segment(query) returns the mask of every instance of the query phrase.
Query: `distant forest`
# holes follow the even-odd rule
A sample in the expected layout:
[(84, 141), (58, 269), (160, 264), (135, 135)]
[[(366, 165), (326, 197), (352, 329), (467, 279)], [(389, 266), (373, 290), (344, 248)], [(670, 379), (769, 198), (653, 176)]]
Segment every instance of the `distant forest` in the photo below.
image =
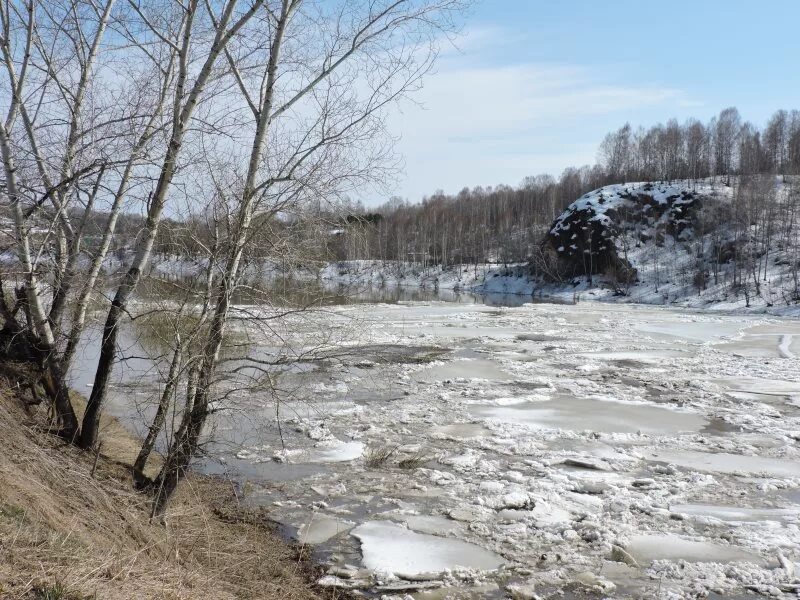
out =
[(728, 108), (705, 124), (695, 118), (680, 124), (675, 118), (647, 129), (626, 124), (605, 136), (599, 148), (596, 165), (566, 168), (559, 178), (548, 175), (528, 176), (516, 187), (505, 185), (464, 189), (452, 196), (439, 191), (417, 204), (396, 198), (370, 211), (354, 206), (330, 241), (329, 252), (337, 260), (374, 259), (419, 262), (424, 266), (494, 262), (517, 262), (526, 260), (548, 226), (569, 204), (588, 191), (614, 182), (696, 180), (717, 177), (721, 185), (734, 185), (744, 179), (764, 175), (800, 175), (800, 110), (778, 110), (762, 129), (742, 119), (737, 108)]

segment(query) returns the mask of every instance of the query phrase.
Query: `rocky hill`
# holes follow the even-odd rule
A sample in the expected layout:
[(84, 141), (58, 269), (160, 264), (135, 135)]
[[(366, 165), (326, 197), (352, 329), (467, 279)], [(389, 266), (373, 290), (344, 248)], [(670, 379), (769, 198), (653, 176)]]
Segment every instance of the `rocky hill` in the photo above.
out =
[(549, 268), (545, 272), (558, 279), (569, 277), (603, 274), (610, 275), (622, 282), (631, 283), (637, 281), (637, 271), (625, 253), (628, 235), (635, 231), (634, 241), (638, 244), (652, 242), (664, 245), (666, 235), (678, 242), (693, 240), (695, 222), (704, 194), (709, 194), (708, 190), (699, 191), (679, 185), (646, 183), (612, 185), (587, 193), (568, 207), (555, 221), (542, 242), (542, 248)]
[(698, 181), (646, 182), (609, 185), (589, 192), (568, 206), (553, 222), (527, 266), (496, 267), (472, 289), (485, 293), (509, 293), (571, 299), (615, 297), (621, 301), (722, 309), (753, 309), (785, 314), (800, 314), (800, 179), (766, 175), (724, 181), (715, 178)]

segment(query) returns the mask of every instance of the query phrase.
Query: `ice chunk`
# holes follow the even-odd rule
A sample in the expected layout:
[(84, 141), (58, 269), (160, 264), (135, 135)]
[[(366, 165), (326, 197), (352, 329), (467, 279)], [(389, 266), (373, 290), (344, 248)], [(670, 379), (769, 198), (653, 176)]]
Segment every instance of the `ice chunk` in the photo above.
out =
[(736, 562), (749, 562), (762, 564), (763, 560), (757, 555), (736, 547), (723, 545), (705, 541), (692, 541), (674, 535), (654, 534), (644, 534), (634, 536), (624, 549), (640, 563), (644, 565), (656, 560), (683, 560), (689, 562), (715, 562), (719, 563)]
[(707, 424), (707, 420), (696, 413), (671, 409), (649, 404), (635, 404), (615, 401), (597, 397), (583, 398), (566, 395), (558, 395), (554, 400), (508, 406), (474, 405), (469, 406), (470, 412), (477, 417), (495, 420), (506, 423), (526, 425), (530, 427), (580, 431), (587, 430), (611, 433), (629, 433), (668, 434), (689, 431), (698, 431)]
[(405, 519), (408, 528), (421, 533), (440, 535), (452, 534), (460, 532), (464, 529), (460, 523), (445, 517), (429, 515), (413, 515)]
[(800, 476), (800, 464), (796, 461), (755, 456), (740, 455), (725, 453), (713, 453), (684, 450), (649, 450), (644, 452), (646, 458), (655, 461), (671, 463), (681, 467), (707, 472), (711, 472), (731, 474), (766, 474), (770, 476), (791, 478)]
[(316, 444), (309, 454), (309, 462), (344, 462), (354, 460), (362, 455), (364, 448), (363, 442), (356, 441), (346, 442), (337, 439), (333, 439)]
[(432, 535), (416, 533), (389, 521), (372, 521), (355, 528), (351, 534), (361, 542), (363, 562), (366, 567), (375, 571), (388, 572), (400, 576), (404, 574), (417, 575), (424, 573), (436, 573), (459, 568), (483, 570), (495, 570), (505, 562), (501, 557), (485, 549), (461, 540), (437, 537)]
[(304, 544), (321, 544), (333, 537), (352, 528), (355, 524), (350, 522), (329, 517), (317, 515), (313, 515), (309, 522), (302, 525), (298, 531), (298, 541)]
[(670, 506), (670, 510), (674, 513), (696, 516), (706, 516), (732, 523), (752, 523), (762, 521), (780, 521), (800, 518), (800, 507), (793, 509), (769, 508), (755, 508), (715, 505), (701, 504), (680, 504)]

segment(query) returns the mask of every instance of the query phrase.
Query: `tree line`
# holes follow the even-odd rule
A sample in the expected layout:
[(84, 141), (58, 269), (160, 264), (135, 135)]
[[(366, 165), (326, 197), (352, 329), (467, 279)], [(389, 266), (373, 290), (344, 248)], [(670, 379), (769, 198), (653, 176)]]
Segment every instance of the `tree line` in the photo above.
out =
[[(466, 188), (454, 195), (437, 192), (416, 204), (396, 198), (370, 211), (383, 217), (368, 223), (345, 223), (347, 234), (333, 237), (330, 243), (331, 254), (340, 260), (363, 259), (392, 260), (417, 263), (422, 266), (439, 265), (522, 262), (529, 259), (551, 223), (568, 205), (587, 192), (605, 185), (624, 182), (716, 179), (722, 184), (731, 185), (734, 177), (738, 180), (757, 175), (800, 175), (800, 110), (778, 110), (762, 129), (743, 121), (736, 108), (726, 108), (705, 124), (694, 118), (681, 124), (675, 118), (647, 129), (626, 124), (605, 136), (600, 145), (596, 165), (566, 168), (558, 179), (545, 174), (526, 178), (520, 185)], [(354, 213), (366, 212), (357, 206), (352, 208)]]
[(800, 111), (777, 110), (762, 129), (747, 121), (743, 122), (739, 112), (734, 106), (723, 110), (706, 124), (692, 118), (681, 124), (675, 118), (647, 129), (640, 127), (634, 130), (629, 123), (606, 135), (600, 146), (598, 160), (611, 181), (645, 181), (685, 179), (697, 179), (720, 176), (767, 174), (800, 175)]

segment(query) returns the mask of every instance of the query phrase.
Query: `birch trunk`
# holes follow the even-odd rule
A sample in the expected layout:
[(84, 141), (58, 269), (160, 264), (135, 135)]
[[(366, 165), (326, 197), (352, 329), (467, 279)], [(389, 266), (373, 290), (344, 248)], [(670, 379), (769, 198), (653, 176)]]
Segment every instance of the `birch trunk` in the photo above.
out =
[(97, 440), (100, 418), (116, 356), (117, 338), (121, 321), (130, 299), (149, 260), (168, 195), (185, 135), (198, 102), (206, 87), (216, 61), (230, 40), (256, 12), (263, 0), (255, 0), (250, 8), (228, 29), (237, 0), (232, 0), (227, 4), (220, 19), (212, 46), (183, 106), (181, 102), (189, 71), (188, 56), (192, 40), (192, 25), (200, 1), (195, 0), (189, 3), (179, 58), (179, 74), (175, 96), (175, 107), (172, 134), (147, 215), (143, 235), (140, 239), (134, 260), (118, 288), (108, 313), (103, 332), (100, 355), (94, 383), (82, 424), (80, 444), (84, 449), (92, 448)]
[(169, 499), (187, 470), (198, 448), (199, 439), (209, 415), (210, 390), (218, 362), (228, 316), (231, 295), (238, 277), (242, 254), (253, 217), (256, 181), (264, 151), (267, 132), (272, 110), (275, 84), (280, 53), (286, 26), (291, 14), (292, 2), (284, 0), (271, 48), (263, 99), (256, 114), (257, 122), (239, 214), (239, 221), (226, 265), (216, 289), (216, 305), (205, 343), (191, 410), (184, 415), (184, 421), (170, 449), (166, 460), (153, 487), (155, 494), (153, 514), (162, 514)]
[(143, 149), (155, 132), (155, 126), (157, 119), (161, 116), (167, 96), (174, 60), (173, 54), (166, 72), (156, 108), (150, 117), (126, 164), (107, 219), (100, 245), (92, 261), (90, 269), (82, 288), (74, 309), (71, 321), (71, 327), (63, 360), (66, 370), (71, 364), (76, 350), (84, 329), (88, 303), (90, 296), (96, 285), (104, 261), (108, 254), (114, 235), (122, 204), (127, 194), (135, 163), (139, 159)]
[[(84, 100), (87, 88), (91, 80), (92, 71), (111, 13), (115, 0), (108, 0), (99, 21), (97, 30), (88, 55), (81, 69), (81, 73), (71, 110), (71, 117), (69, 131), (61, 171), (61, 181), (66, 181), (72, 174), (76, 153), (76, 148), (80, 132), (79, 128), (82, 117)], [(76, 272), (76, 264), (80, 250), (80, 235), (76, 236), (73, 232), (66, 249), (67, 253), (63, 266), (60, 271), (50, 310), (49, 317), (57, 332), (61, 330), (61, 318)], [(57, 192), (61, 197), (60, 203), (63, 207), (66, 203), (65, 192), (62, 190)]]
[(176, 387), (178, 383), (181, 368), (182, 352), (183, 348), (180, 335), (178, 335), (166, 383), (158, 405), (157, 410), (133, 467), (133, 477), (136, 488), (142, 489), (146, 484), (147, 480), (144, 474), (147, 461), (163, 428)]
[(26, 283), (26, 298), (30, 317), (38, 343), (43, 362), (49, 379), (48, 383), (54, 404), (56, 417), (60, 435), (70, 440), (74, 440), (78, 432), (78, 423), (70, 400), (62, 366), (55, 349), (55, 339), (38, 291), (38, 283), (31, 255), (30, 240), (17, 186), (15, 163), (11, 152), (9, 134), (4, 124), (0, 122), (0, 147), (6, 179), (6, 186), (14, 221), (17, 254), (22, 267)]

